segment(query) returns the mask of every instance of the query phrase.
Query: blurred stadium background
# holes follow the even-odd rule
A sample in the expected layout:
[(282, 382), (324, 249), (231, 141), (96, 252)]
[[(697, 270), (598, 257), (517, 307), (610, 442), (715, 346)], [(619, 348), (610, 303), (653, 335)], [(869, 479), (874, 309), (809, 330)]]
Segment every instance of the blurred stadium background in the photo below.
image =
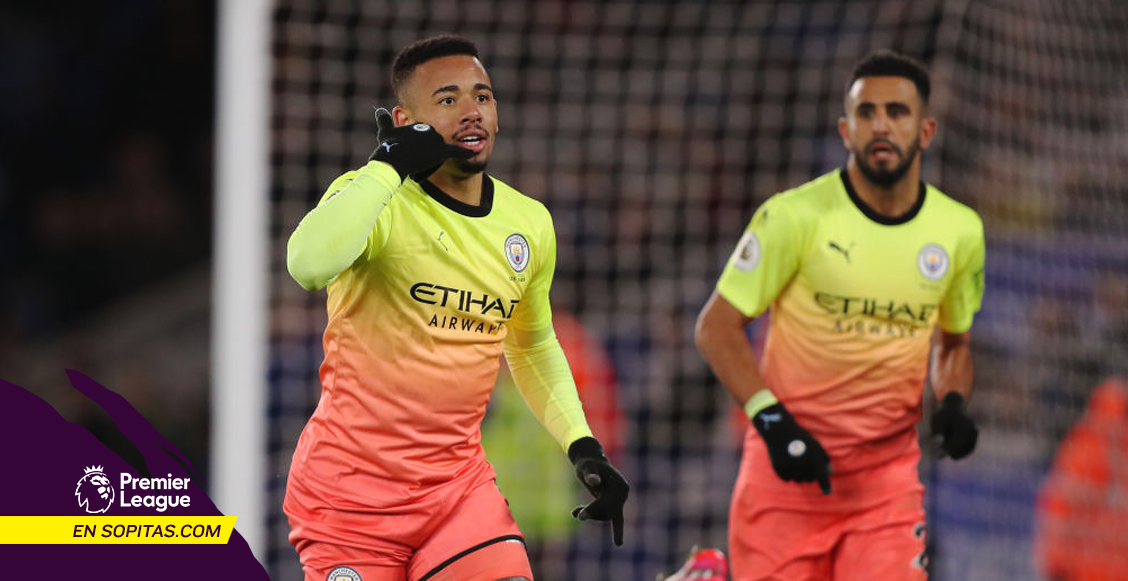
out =
[[(373, 146), (373, 107), (393, 104), (387, 72), (397, 49), (422, 35), (454, 31), (478, 41), (499, 99), (502, 131), (489, 172), (548, 205), (556, 220), (560, 259), (552, 298), (599, 435), (614, 441), (616, 461), (634, 484), (624, 548), (614, 550), (600, 529), (561, 518), (580, 497), (565, 462), (502, 380), (485, 427), (487, 444), (523, 527), (540, 580), (651, 580), (658, 571), (673, 571), (692, 544), (724, 546), (729, 493), (738, 467), (741, 421), (692, 345), (692, 323), (753, 209), (769, 195), (842, 165), (846, 156), (834, 127), (850, 65), (873, 48), (890, 47), (924, 60), (933, 71), (933, 111), (940, 121), (939, 139), (925, 157), (926, 179), (981, 212), (988, 236), (987, 296), (974, 333), (978, 388), (972, 410), (984, 428), (977, 454), (958, 464), (925, 459), (935, 580), (1043, 579), (1034, 554), (1037, 498), (1062, 438), (1083, 412), (1091, 390), (1106, 377), (1128, 370), (1128, 4), (1117, 0), (853, 0), (723, 2), (427, 0), (411, 2), (276, 0), (271, 10), (270, 135), (269, 218), (269, 339), (266, 473), (261, 487), (267, 529), (260, 556), (275, 581), (301, 579), (280, 506), (292, 446), (317, 400), (325, 295), (303, 291), (285, 274), (284, 241), (333, 176), (363, 163)], [(212, 172), (217, 9), (208, 1), (136, 1), (5, 5), (0, 10), (0, 271), (9, 274), (0, 297), (0, 377), (32, 389), (109, 441), (119, 437), (103, 416), (71, 393), (61, 368), (76, 368), (125, 395), (206, 473), (212, 256)], [(1128, 455), (1122, 448), (1111, 461), (1124, 473)]]

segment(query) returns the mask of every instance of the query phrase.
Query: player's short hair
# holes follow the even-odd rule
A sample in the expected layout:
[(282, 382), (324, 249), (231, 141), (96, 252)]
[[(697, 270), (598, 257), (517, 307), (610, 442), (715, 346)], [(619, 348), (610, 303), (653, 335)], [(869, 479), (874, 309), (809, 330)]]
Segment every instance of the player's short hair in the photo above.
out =
[(391, 81), (393, 90), (398, 100), (403, 101), (402, 89), (412, 72), (420, 65), (431, 60), (447, 56), (464, 55), (479, 58), (479, 51), (477, 45), (465, 37), (455, 35), (446, 34), (426, 38), (416, 41), (403, 48), (394, 59), (392, 67)]
[(860, 61), (855, 67), (846, 88), (847, 95), (855, 82), (860, 78), (878, 76), (892, 76), (905, 78), (913, 82), (921, 98), (922, 103), (927, 105), (930, 97), (930, 78), (927, 70), (922, 63), (912, 58), (888, 49), (879, 49), (872, 52)]

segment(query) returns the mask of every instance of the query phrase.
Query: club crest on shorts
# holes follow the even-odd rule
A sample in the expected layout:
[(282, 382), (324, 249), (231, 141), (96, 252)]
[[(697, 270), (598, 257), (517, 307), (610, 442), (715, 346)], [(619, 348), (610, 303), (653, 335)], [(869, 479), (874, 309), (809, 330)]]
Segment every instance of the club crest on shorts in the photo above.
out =
[(745, 272), (749, 272), (755, 269), (759, 262), (761, 255), (760, 243), (755, 233), (747, 230), (740, 240), (732, 260), (735, 267), (739, 270)]
[(920, 273), (927, 279), (931, 281), (938, 281), (945, 275), (948, 270), (950, 264), (950, 260), (948, 255), (942, 246), (932, 243), (924, 245), (918, 254), (917, 260)]
[(531, 258), (530, 251), (530, 247), (525, 237), (518, 233), (513, 233), (505, 240), (504, 249), (505, 255), (508, 262), (515, 272), (521, 272), (525, 270)]
[(327, 577), (327, 581), (362, 581), (362, 578), (356, 570), (347, 566), (339, 566), (330, 571)]

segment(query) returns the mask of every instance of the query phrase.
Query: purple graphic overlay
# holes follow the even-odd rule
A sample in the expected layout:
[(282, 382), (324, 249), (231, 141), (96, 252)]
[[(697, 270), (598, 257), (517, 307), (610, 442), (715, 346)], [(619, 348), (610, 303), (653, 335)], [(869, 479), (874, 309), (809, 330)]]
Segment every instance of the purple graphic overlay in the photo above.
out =
[[(187, 458), (140, 415), (124, 398), (77, 371), (66, 371), (73, 387), (104, 409), (118, 428), (140, 451), (150, 476), (147, 480), (82, 426), (68, 422), (48, 403), (21, 387), (0, 379), (0, 443), (4, 469), (0, 481), (0, 516), (221, 516)], [(0, 578), (45, 578), (104, 579), (155, 578), (178, 580), (222, 578), (260, 580), (269, 578), (237, 530), (226, 544), (120, 544), (0, 545)]]

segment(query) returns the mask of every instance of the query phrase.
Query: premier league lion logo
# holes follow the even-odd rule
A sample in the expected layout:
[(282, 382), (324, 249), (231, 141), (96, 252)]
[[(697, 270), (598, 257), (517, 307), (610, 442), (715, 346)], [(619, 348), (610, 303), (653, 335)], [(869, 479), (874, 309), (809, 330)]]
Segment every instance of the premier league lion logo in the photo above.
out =
[(106, 512), (113, 503), (115, 495), (114, 489), (102, 466), (84, 467), (85, 475), (78, 482), (75, 493), (79, 505), (85, 509), (87, 513), (96, 514)]

